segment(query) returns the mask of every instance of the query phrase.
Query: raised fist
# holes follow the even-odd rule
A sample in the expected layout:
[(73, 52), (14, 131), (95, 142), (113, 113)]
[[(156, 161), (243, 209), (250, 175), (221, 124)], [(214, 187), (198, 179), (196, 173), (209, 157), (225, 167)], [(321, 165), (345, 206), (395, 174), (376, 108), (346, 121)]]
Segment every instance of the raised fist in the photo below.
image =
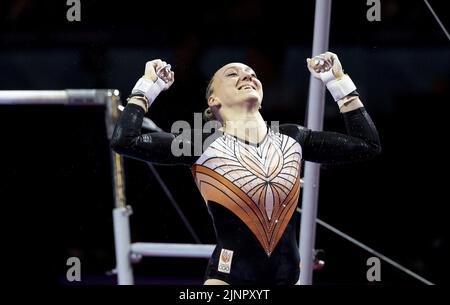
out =
[(341, 79), (344, 75), (342, 67), (337, 55), (331, 52), (326, 52), (311, 58), (313, 59), (307, 58), (307, 66), (312, 75), (317, 79), (322, 80), (320, 74), (329, 71), (331, 68), (333, 74), (337, 79)]
[(174, 80), (174, 72), (170, 70), (170, 65), (160, 59), (156, 59), (146, 63), (145, 72), (143, 78), (156, 82), (160, 77), (164, 81), (165, 85), (163, 86), (162, 90), (166, 90), (173, 84)]

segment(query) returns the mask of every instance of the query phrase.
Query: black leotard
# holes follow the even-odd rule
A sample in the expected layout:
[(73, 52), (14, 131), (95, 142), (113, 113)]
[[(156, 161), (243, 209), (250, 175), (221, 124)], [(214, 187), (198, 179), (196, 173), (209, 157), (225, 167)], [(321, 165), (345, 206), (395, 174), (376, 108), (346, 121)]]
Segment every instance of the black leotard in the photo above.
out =
[[(246, 142), (231, 135), (216, 131), (212, 143), (204, 149), (200, 157), (183, 155), (175, 156), (172, 152), (172, 141), (181, 138), (179, 134), (161, 132), (141, 134), (141, 127), (145, 111), (138, 105), (128, 104), (125, 108), (114, 131), (111, 143), (112, 148), (117, 152), (132, 158), (159, 164), (177, 164), (190, 166), (198, 187), (206, 203), (214, 224), (217, 244), (207, 268), (205, 279), (213, 278), (222, 280), (230, 284), (295, 284), (299, 276), (299, 257), (295, 226), (297, 219), (296, 209), (300, 190), (300, 174), (301, 160), (325, 163), (341, 163), (367, 159), (381, 152), (377, 130), (364, 107), (343, 114), (348, 135), (325, 131), (313, 131), (295, 124), (281, 124), (278, 131), (268, 128), (267, 134), (260, 143), (254, 144)], [(194, 141), (189, 139), (182, 144), (192, 146)], [(211, 135), (204, 134), (202, 140)]]

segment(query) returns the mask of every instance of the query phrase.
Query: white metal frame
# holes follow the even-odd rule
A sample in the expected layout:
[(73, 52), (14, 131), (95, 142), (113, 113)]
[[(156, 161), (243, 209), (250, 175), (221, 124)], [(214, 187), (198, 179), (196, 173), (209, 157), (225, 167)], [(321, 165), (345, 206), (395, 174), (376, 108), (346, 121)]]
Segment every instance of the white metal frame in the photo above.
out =
[[(312, 284), (312, 277), (314, 265), (313, 254), (315, 245), (316, 223), (318, 200), (319, 194), (320, 164), (311, 162), (305, 162), (304, 175), (305, 184), (302, 195), (302, 207), (303, 211), (300, 226), (300, 238), (299, 247), (301, 262), (301, 269), (299, 285), (308, 285)], [(324, 52), (328, 50), (330, 20), (331, 12), (331, 0), (316, 0), (312, 57)], [(322, 81), (315, 79), (311, 74), (310, 79), (309, 94), (308, 98), (307, 127), (310, 129), (319, 131), (323, 129), (323, 124), (325, 97), (325, 89)]]

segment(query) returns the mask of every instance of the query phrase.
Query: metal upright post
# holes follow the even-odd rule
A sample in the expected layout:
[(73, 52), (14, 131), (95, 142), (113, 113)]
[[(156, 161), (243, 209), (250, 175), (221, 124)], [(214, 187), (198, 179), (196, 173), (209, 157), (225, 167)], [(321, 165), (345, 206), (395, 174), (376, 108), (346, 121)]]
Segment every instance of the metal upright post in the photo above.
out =
[[(118, 154), (111, 150), (111, 155), (113, 175), (114, 199), (113, 221), (114, 229), (114, 235), (116, 258), (116, 269), (119, 285), (130, 285), (134, 284), (132, 264), (131, 263), (131, 243), (129, 217), (132, 213), (130, 207), (126, 206), (125, 201), (125, 192), (123, 158)], [(108, 139), (111, 139), (115, 123), (119, 116), (119, 92), (115, 90), (108, 92), (109, 99), (106, 105), (105, 120)]]
[[(310, 162), (306, 162), (304, 172), (304, 184), (302, 198), (302, 211), (300, 234), (300, 244), (299, 244), (301, 263), (300, 278), (300, 285), (308, 285), (312, 284), (312, 276), (314, 264), (313, 259), (313, 252), (315, 244), (316, 223), (319, 188), (320, 168), (320, 164)], [(331, 0), (316, 0), (312, 57), (328, 50), (330, 20), (331, 12)], [(323, 122), (325, 95), (324, 86), (321, 81), (316, 79), (311, 74), (310, 78), (307, 119), (307, 127), (313, 130), (323, 130)]]

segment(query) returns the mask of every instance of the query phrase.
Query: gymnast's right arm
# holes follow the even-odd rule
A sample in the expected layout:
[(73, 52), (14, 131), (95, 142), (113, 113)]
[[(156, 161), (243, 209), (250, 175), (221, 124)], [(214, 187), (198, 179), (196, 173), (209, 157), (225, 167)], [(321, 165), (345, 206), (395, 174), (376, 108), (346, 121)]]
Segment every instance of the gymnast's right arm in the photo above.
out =
[(176, 135), (171, 133), (159, 132), (141, 134), (141, 128), (145, 112), (142, 107), (130, 101), (124, 109), (115, 128), (111, 141), (111, 148), (118, 153), (125, 156), (144, 161), (160, 164), (171, 164), (176, 165), (181, 164), (185, 165), (190, 163), (189, 158), (184, 156), (176, 157), (172, 152), (172, 142)]
[[(155, 91), (151, 86), (157, 86), (158, 82), (163, 80), (159, 79), (155, 71), (167, 64), (159, 60), (155, 60), (147, 63), (144, 77), (139, 80), (132, 92), (132, 96), (123, 111), (115, 127), (110, 144), (112, 149), (118, 153), (125, 156), (140, 160), (159, 164), (182, 165), (190, 165), (192, 162), (192, 157), (182, 155), (177, 157), (172, 150), (172, 144), (177, 135), (165, 132), (158, 132), (141, 134), (142, 123), (146, 112), (158, 94), (163, 90), (168, 89), (173, 82), (173, 72), (169, 75), (170, 79), (169, 83), (158, 83), (161, 87)], [(139, 87), (140, 82), (143, 78), (149, 84)], [(182, 145), (190, 145), (189, 141), (184, 141)], [(139, 93), (139, 88), (143, 88), (141, 96)]]

